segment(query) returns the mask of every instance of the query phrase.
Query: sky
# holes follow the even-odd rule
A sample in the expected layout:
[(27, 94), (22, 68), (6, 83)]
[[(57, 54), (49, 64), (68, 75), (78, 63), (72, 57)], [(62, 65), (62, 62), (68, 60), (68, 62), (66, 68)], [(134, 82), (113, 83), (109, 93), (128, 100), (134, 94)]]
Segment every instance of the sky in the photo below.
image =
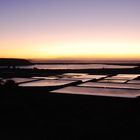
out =
[(111, 60), (121, 59), (126, 60), (140, 60), (140, 0), (0, 0), (0, 57), (3, 58), (11, 57), (9, 58), (52, 59), (95, 59), (102, 60), (106, 59)]

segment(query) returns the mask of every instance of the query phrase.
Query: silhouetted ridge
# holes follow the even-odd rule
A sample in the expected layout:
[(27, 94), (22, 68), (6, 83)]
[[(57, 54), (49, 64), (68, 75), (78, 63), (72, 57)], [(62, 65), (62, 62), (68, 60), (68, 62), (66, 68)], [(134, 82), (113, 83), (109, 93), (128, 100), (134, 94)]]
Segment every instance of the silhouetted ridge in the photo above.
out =
[(33, 65), (30, 61), (23, 59), (13, 59), (1, 58), (0, 61), (0, 66), (24, 66)]

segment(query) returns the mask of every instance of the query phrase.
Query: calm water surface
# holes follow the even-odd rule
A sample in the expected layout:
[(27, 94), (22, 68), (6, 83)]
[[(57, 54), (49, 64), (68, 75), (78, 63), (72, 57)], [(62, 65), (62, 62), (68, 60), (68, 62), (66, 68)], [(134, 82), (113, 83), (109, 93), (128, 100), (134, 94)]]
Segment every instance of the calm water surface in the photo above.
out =
[(98, 64), (45, 64), (45, 65), (43, 64), (39, 64), (37, 65), (22, 67), (20, 68), (31, 68), (46, 69), (95, 69), (110, 68), (121, 68), (119, 69), (124, 68), (133, 68), (137, 66), (127, 66), (113, 65)]

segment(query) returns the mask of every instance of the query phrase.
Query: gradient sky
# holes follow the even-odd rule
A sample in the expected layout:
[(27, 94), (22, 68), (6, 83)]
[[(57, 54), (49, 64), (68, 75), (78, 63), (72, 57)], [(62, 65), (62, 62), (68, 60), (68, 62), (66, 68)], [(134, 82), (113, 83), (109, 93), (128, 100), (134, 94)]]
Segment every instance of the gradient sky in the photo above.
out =
[(140, 0), (0, 0), (0, 57), (25, 58), (59, 59), (124, 59), (128, 60), (133, 59), (140, 59)]

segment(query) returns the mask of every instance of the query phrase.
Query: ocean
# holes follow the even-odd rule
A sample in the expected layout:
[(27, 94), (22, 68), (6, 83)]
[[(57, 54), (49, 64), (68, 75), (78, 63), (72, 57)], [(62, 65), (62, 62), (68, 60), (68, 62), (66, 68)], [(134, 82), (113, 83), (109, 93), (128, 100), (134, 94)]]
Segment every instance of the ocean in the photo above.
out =
[(104, 64), (34, 64), (36, 65), (20, 67), (21, 68), (25, 68), (29, 69), (27, 68), (31, 69), (29, 68), (45, 69), (97, 69), (110, 68), (114, 69), (114, 68), (118, 69), (121, 68), (119, 69), (124, 68), (134, 68), (137, 66), (133, 66), (129, 65), (131, 66), (119, 65), (114, 65), (108, 64), (110, 65)]

